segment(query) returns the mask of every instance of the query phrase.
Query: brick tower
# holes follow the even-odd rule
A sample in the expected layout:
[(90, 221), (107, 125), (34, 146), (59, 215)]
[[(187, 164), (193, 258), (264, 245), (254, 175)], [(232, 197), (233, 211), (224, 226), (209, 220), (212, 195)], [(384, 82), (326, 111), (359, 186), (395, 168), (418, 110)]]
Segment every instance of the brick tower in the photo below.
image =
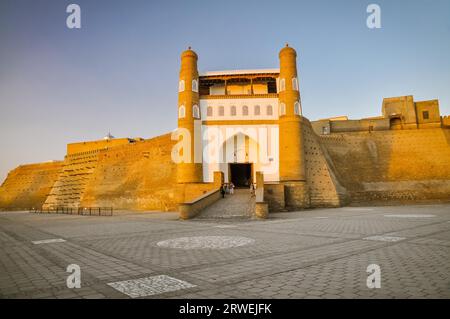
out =
[(287, 45), (279, 52), (280, 65), (279, 88), (279, 111), (280, 109), (279, 126), (280, 137), (279, 144), (279, 162), (280, 180), (285, 186), (285, 194), (286, 206), (289, 208), (301, 208), (309, 206), (309, 199), (305, 173), (305, 166), (302, 127), (302, 121), (300, 99), (299, 86), (296, 61), (297, 54), (294, 49)]
[(186, 151), (190, 151), (190, 162), (186, 163), (179, 163), (177, 166), (177, 179), (178, 183), (203, 183), (201, 141), (201, 114), (199, 104), (199, 76), (197, 68), (198, 55), (190, 48), (181, 54), (181, 66), (179, 78), (178, 111), (178, 128), (188, 130), (190, 137), (190, 147)]

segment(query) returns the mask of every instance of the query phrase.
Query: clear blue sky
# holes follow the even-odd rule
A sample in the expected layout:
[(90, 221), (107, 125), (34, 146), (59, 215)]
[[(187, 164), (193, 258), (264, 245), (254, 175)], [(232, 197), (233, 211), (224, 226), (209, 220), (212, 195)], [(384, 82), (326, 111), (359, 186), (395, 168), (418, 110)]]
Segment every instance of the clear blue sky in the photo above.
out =
[[(329, 116), (346, 115), (352, 118), (380, 115), (382, 97), (413, 94), (416, 100), (439, 98), (441, 114), (450, 114), (450, 0), (394, 1), (366, 0), (326, 1), (186, 1), (42, 0), (38, 1), (0, 0), (0, 147), (1, 151), (0, 180), (4, 178), (9, 170), (20, 164), (64, 158), (66, 143), (100, 138), (110, 131), (117, 137), (150, 137), (168, 132), (176, 127), (176, 113), (179, 54), (190, 45), (199, 55), (199, 71), (212, 70), (278, 67), (278, 51), (287, 42), (297, 50), (304, 115), (312, 120)], [(66, 27), (66, 6), (71, 3), (80, 4), (82, 11), (82, 29), (72, 31)], [(366, 26), (366, 6), (374, 2), (381, 6), (382, 29), (369, 30)]]

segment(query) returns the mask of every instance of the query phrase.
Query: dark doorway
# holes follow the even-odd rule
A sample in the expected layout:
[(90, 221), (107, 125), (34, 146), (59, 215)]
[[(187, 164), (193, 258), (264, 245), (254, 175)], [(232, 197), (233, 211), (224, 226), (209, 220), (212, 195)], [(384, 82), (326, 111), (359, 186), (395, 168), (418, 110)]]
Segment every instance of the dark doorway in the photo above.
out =
[(230, 164), (230, 179), (233, 184), (234, 184), (236, 188), (249, 188), (250, 186), (252, 175), (251, 176), (252, 170), (252, 164)]
[(390, 119), (390, 128), (393, 130), (398, 129), (402, 129), (402, 122), (400, 118), (396, 117)]

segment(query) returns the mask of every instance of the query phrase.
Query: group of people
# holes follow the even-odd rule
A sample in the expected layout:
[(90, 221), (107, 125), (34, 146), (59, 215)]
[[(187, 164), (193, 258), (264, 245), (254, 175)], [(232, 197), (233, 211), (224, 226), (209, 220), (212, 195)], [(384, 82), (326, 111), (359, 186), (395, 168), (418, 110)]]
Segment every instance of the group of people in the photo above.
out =
[(235, 185), (231, 182), (232, 183), (225, 183), (221, 185), (220, 190), (220, 194), (221, 192), (223, 199), (225, 196), (225, 194), (234, 194)]
[[(231, 182), (230, 183), (226, 183), (222, 184), (220, 188), (220, 192), (223, 199), (225, 196), (225, 194), (234, 194), (235, 185)], [(254, 195), (255, 197), (255, 194), (256, 188), (254, 183), (250, 183), (250, 190), (252, 198)]]

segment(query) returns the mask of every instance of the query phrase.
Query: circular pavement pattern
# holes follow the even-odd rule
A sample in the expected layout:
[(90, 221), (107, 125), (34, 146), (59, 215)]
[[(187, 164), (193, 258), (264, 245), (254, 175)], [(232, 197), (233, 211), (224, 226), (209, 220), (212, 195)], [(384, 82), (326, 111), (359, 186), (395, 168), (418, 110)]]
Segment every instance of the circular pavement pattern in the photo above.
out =
[(157, 246), (165, 248), (188, 249), (225, 249), (234, 247), (238, 247), (254, 243), (256, 241), (250, 238), (237, 236), (199, 236), (195, 237), (184, 237), (166, 240), (158, 242)]

